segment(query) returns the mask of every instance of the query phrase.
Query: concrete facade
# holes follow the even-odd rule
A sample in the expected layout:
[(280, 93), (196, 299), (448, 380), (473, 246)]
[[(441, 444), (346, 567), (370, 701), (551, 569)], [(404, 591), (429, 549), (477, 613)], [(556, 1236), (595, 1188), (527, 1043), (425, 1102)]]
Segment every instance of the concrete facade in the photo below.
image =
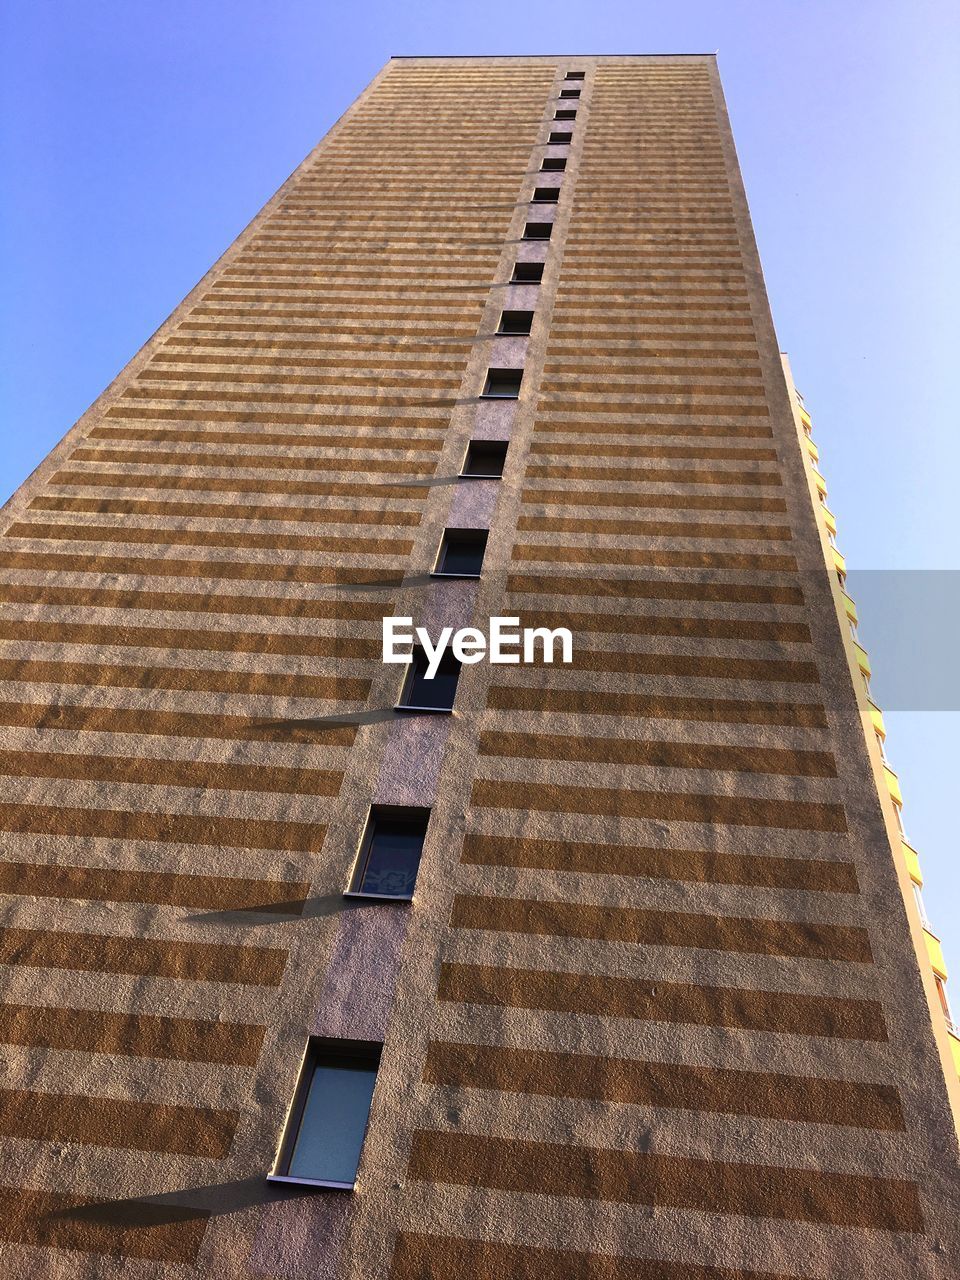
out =
[[(780, 359), (714, 59), (697, 57), (394, 59), (3, 511), (0, 793), (4, 894), (1, 1257), (9, 1275), (80, 1277), (621, 1280), (943, 1280), (957, 1273), (957, 1085), (877, 759), (788, 382)], [(268, 1184), (308, 1036), (384, 1044), (356, 1189), (345, 1194)], [(380, 662), (380, 620), (403, 613), (432, 629), (506, 615), (574, 630), (573, 667), (464, 667), (452, 717), (395, 714), (401, 672)], [(370, 804), (429, 806), (432, 815), (412, 903), (344, 899)], [(444, 528), (490, 529), (479, 582), (429, 578)], [(503, 480), (457, 480), (470, 439), (510, 440)], [(524, 369), (517, 402), (480, 398), (488, 367)], [(535, 311), (530, 338), (494, 336), (502, 309)], [(543, 261), (541, 285), (509, 285), (516, 261)], [(550, 240), (523, 239), (525, 222), (554, 222)], [(557, 184), (557, 204), (530, 204), (535, 186)], [(564, 173), (538, 173), (544, 156), (566, 159)]]

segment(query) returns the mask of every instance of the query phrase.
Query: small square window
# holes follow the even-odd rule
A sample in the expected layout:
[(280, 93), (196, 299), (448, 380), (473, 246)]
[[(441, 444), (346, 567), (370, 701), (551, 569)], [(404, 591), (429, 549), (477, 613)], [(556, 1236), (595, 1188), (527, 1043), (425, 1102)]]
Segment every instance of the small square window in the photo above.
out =
[(581, 81), (585, 79), (585, 72), (581, 71), (568, 71), (565, 76), (565, 80)]
[(433, 576), (442, 576), (471, 579), (480, 577), (488, 535), (488, 530), (454, 529), (447, 529), (444, 534)]
[(518, 399), (524, 370), (515, 368), (489, 368), (482, 395), (483, 398), (503, 399)]
[(577, 109), (566, 109), (562, 108), (555, 111), (554, 120), (559, 121), (571, 121), (577, 118)]
[(551, 131), (549, 135), (549, 144), (559, 145), (568, 144), (572, 142), (572, 133), (567, 131)]
[(412, 897), (430, 813), (429, 809), (375, 806), (371, 809), (351, 887), (347, 895), (406, 900)]
[(508, 450), (508, 441), (471, 440), (468, 446), (461, 473), (462, 478), (501, 478)]
[(501, 315), (497, 333), (503, 335), (529, 335), (531, 331), (534, 312), (530, 310), (504, 310)]
[(542, 203), (557, 203), (559, 198), (560, 191), (560, 187), (536, 187), (532, 198), (533, 202)]
[(552, 223), (546, 222), (527, 222), (524, 228), (523, 239), (528, 240), (549, 240), (552, 232)]
[(331, 1041), (312, 1037), (308, 1044), (275, 1168), (269, 1177), (271, 1181), (299, 1183), (348, 1190), (354, 1188), (382, 1049), (381, 1044), (345, 1040)]
[(566, 167), (566, 159), (561, 157), (544, 157), (541, 164), (540, 172), (563, 172)]
[(579, 99), (581, 95), (581, 90), (571, 88), (569, 89), (562, 89), (559, 95), (561, 99)]
[(427, 676), (429, 661), (424, 650), (419, 648), (414, 651), (397, 709), (402, 711), (443, 713), (452, 711), (461, 667), (461, 663), (446, 649), (432, 678)]
[(540, 262), (517, 262), (514, 266), (513, 274), (511, 279), (511, 283), (536, 284), (541, 283), (544, 269), (544, 264)]

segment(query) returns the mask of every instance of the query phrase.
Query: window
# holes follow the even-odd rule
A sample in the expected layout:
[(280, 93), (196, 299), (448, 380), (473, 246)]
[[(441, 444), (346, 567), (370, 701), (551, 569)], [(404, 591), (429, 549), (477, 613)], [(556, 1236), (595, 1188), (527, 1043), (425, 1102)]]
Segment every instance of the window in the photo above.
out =
[(474, 440), (469, 443), (461, 474), (465, 478), (501, 478), (508, 448), (508, 441), (488, 441)]
[(960, 1034), (954, 1021), (951, 1010), (946, 990), (945, 982), (939, 974), (935, 973), (934, 978), (940, 1004), (946, 1021), (951, 1031), (955, 1034)]
[(348, 1190), (354, 1187), (362, 1147), (365, 1135), (382, 1046), (368, 1042), (327, 1040), (312, 1038), (308, 1044), (275, 1169), (269, 1180), (295, 1182)]
[(346, 895), (406, 900), (412, 897), (430, 813), (429, 809), (375, 806), (371, 809), (361, 846), (353, 881)]
[(533, 194), (532, 202), (543, 203), (557, 203), (559, 198), (560, 190), (558, 187), (536, 187)]
[(554, 117), (554, 120), (575, 120), (577, 116), (577, 109), (561, 108), (556, 110)]
[(566, 166), (566, 159), (561, 157), (543, 157), (540, 169), (543, 172), (561, 172), (565, 170)]
[(565, 80), (579, 80), (581, 81), (585, 79), (585, 72), (581, 71), (568, 71), (565, 76)]
[(461, 664), (447, 649), (444, 654), (434, 675), (428, 679), (428, 659), (424, 650), (417, 648), (414, 653), (396, 710), (427, 712), (451, 712), (453, 708)]
[(504, 335), (529, 335), (531, 331), (534, 312), (530, 310), (506, 310), (502, 312), (497, 332)]
[(915, 903), (916, 904), (921, 922), (925, 927), (929, 928), (929, 921), (926, 912), (922, 896), (921, 887), (915, 882), (911, 881)]
[(562, 89), (559, 95), (561, 99), (579, 99), (581, 95), (581, 89), (571, 89)]
[(571, 143), (572, 139), (572, 133), (565, 131), (551, 131), (549, 138), (549, 143), (555, 145), (562, 145)]
[(481, 571), (488, 534), (488, 530), (448, 529), (444, 533), (434, 573), (435, 576), (444, 576), (462, 578), (480, 578)]
[(538, 284), (542, 281), (544, 264), (539, 262), (515, 262), (511, 283)]
[(511, 368), (489, 368), (481, 398), (508, 399), (516, 399), (519, 394), (523, 373), (523, 369)]
[(529, 240), (549, 240), (551, 235), (552, 227), (552, 223), (546, 222), (526, 222), (522, 239)]

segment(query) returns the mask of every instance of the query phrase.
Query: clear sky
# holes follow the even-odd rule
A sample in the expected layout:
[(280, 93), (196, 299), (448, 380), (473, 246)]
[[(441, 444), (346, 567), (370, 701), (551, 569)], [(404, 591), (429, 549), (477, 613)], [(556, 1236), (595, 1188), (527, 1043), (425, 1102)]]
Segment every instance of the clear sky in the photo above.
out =
[[(781, 344), (811, 408), (844, 551), (853, 569), (960, 570), (956, 361), (958, 342), (958, 150), (960, 146), (960, 9), (950, 0), (843, 2), (839, 0), (669, 0), (599, 0), (575, 5), (563, 0), (351, 0), (167, 0), (163, 5), (127, 0), (5, 0), (0, 10), (0, 272), (2, 294), (0, 500), (13, 490), (158, 326), (391, 54), (645, 53), (717, 51)], [(960, 713), (902, 710), (888, 715), (889, 755), (903, 782), (908, 830), (924, 861), (928, 911), (958, 969), (951, 988), (960, 1014), (960, 876), (954, 807), (960, 767)], [(897, 589), (871, 574), (874, 585), (861, 633), (882, 671), (886, 622), (899, 612)], [(957, 631), (950, 628), (936, 640), (935, 662), (956, 663)], [(960, 602), (960, 571), (928, 580)]]

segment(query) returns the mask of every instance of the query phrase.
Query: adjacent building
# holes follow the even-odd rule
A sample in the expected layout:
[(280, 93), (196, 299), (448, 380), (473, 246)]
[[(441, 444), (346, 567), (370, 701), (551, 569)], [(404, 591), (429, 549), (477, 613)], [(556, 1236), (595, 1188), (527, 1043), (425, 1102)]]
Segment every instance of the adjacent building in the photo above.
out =
[[(868, 1280), (957, 1274), (957, 1041), (946, 1012), (943, 965), (913, 888), (921, 882), (874, 705), (806, 412), (779, 352), (713, 57), (394, 58), (2, 512), (0, 680), (3, 947), (0, 1235), (4, 1274), (39, 1277), (397, 1280)], [(431, 680), (421, 651), (404, 667), (382, 662), (382, 622), (407, 616), (431, 635), (515, 617), (518, 626), (571, 629), (573, 662), (444, 662)]]

